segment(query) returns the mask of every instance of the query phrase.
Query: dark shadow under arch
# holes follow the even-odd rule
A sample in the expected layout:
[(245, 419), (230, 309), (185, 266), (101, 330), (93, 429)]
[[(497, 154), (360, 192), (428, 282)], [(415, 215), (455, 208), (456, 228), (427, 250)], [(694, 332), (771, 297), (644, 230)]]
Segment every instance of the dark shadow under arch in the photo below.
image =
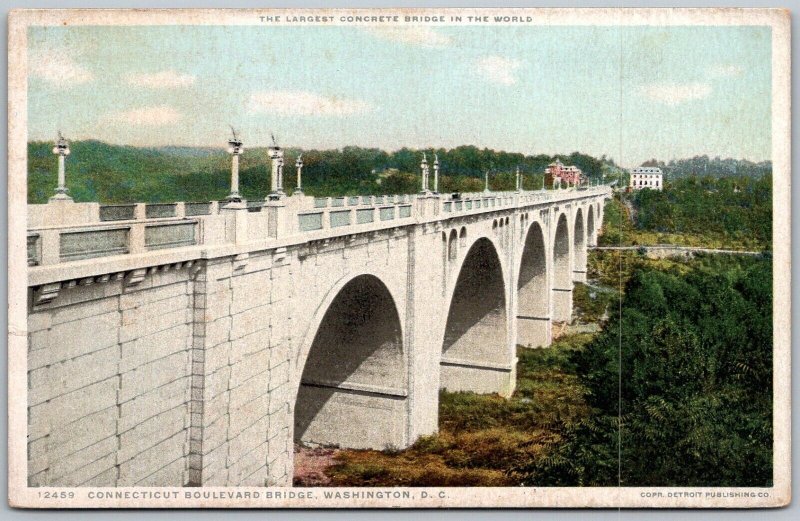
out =
[(582, 209), (578, 209), (576, 214), (573, 237), (573, 242), (574, 252), (573, 256), (574, 260), (574, 264), (573, 271), (578, 272), (585, 273), (587, 261), (586, 250), (586, 235)]
[(570, 257), (571, 247), (569, 228), (566, 215), (562, 214), (558, 219), (553, 244), (553, 284), (551, 298), (552, 306), (552, 320), (560, 322), (567, 322), (571, 319), (572, 295), (573, 284), (572, 279), (573, 274)]
[(348, 282), (339, 292), (326, 311), (311, 346), (303, 371), (295, 408), (294, 439), (308, 443), (356, 448), (380, 448), (403, 445), (404, 436), (406, 377), (404, 365), (401, 324), (394, 301), (388, 289), (376, 276), (361, 275)]
[(446, 321), (442, 351), (442, 387), (452, 391), (496, 392), (507, 395), (514, 382), (509, 382), (509, 375), (513, 378), (511, 364), (511, 355), (508, 348), (508, 328), (504, 280), (501, 263), (494, 245), (489, 239), (481, 238), (473, 244), (466, 255), (455, 284)]
[(544, 234), (539, 224), (534, 222), (530, 227), (527, 233), (520, 266), (517, 289), (518, 293), (517, 333), (519, 345), (534, 347), (545, 346), (549, 344), (550, 312), (550, 293), (547, 275), (547, 252)]

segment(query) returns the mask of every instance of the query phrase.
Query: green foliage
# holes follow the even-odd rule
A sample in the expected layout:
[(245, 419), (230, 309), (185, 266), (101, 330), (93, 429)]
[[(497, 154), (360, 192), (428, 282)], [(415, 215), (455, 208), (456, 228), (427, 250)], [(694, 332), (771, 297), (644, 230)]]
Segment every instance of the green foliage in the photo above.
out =
[(598, 244), (602, 246), (615, 246), (632, 244), (633, 231), (634, 231), (631, 221), (630, 210), (623, 204), (618, 194), (615, 197), (607, 201), (604, 208), (602, 228), (603, 232), (598, 239)]
[(591, 323), (600, 322), (603, 318), (609, 305), (617, 301), (619, 297), (617, 292), (606, 287), (591, 286), (586, 284), (579, 283), (575, 283), (573, 290), (573, 315), (583, 323)]
[[(582, 382), (591, 391), (587, 396), (589, 405), (599, 410), (595, 435), (587, 428), (562, 447), (566, 461), (577, 453), (587, 455), (587, 443), (591, 445), (592, 462), (620, 449), (622, 486), (770, 486), (772, 480), (772, 320), (771, 265), (770, 260), (708, 256), (693, 263), (691, 271), (683, 276), (651, 269), (636, 270), (627, 285), (621, 311), (614, 311), (605, 330), (589, 348), (577, 354), (575, 361)], [(615, 470), (604, 474), (586, 474), (594, 484), (616, 485), (617, 475)], [(608, 425), (621, 418), (619, 440), (613, 431), (597, 431), (597, 425)]]
[(653, 159), (645, 162), (642, 166), (660, 167), (668, 179), (673, 180), (685, 177), (700, 176), (713, 178), (738, 177), (760, 178), (771, 173), (772, 167), (771, 161), (764, 161), (756, 163), (746, 160), (727, 158), (723, 159), (719, 157), (710, 158), (706, 155), (683, 159), (671, 160), (667, 163)]
[(600, 246), (619, 246), (669, 244), (698, 247), (771, 251), (772, 239), (772, 180), (770, 174), (759, 178), (741, 177), (712, 178), (691, 176), (666, 182), (663, 191), (641, 190), (628, 194), (616, 194), (605, 206), (603, 233), (599, 238)]
[[(625, 286), (635, 271), (639, 269), (651, 269), (679, 275), (685, 274), (691, 271), (690, 265), (680, 258), (673, 258), (653, 259), (646, 257), (640, 250), (594, 250), (588, 257), (588, 278), (597, 281), (600, 285), (617, 289), (620, 294), (624, 292)], [(705, 258), (706, 254), (695, 254), (696, 259)], [(727, 257), (720, 254), (720, 258)]]
[[(541, 189), (544, 169), (555, 157), (541, 155), (531, 156), (466, 146), (451, 149), (410, 150), (406, 148), (390, 153), (377, 149), (347, 147), (337, 150), (312, 150), (286, 149), (283, 187), (290, 193), (296, 185), (295, 159), (303, 153), (303, 189), (307, 194), (316, 196), (418, 193), (421, 189), (420, 164), (422, 153), (426, 152), (430, 163), (435, 152), (440, 157), (440, 192), (474, 192), (484, 190), (484, 174), (489, 170), (491, 190), (513, 190), (515, 186), (515, 169), (520, 166), (523, 177), (523, 189)], [(67, 159), (67, 184), (71, 195), (76, 201), (112, 203), (220, 200), (228, 195), (230, 181), (230, 156), (222, 149), (166, 147), (146, 148), (112, 145), (97, 141), (76, 141), (71, 144), (72, 153)], [(51, 152), (52, 144), (45, 142), (28, 143), (28, 203), (45, 203), (56, 186), (56, 159)], [(266, 148), (247, 148), (240, 160), (240, 192), (247, 199), (264, 199), (269, 189), (271, 168)], [(602, 161), (577, 152), (561, 158), (582, 167), (594, 180), (601, 178)]]
[(664, 191), (642, 190), (634, 192), (632, 201), (636, 208), (636, 228), (643, 231), (701, 236), (720, 240), (725, 243), (734, 245), (738, 244), (753, 248), (771, 249), (772, 227), (772, 179), (770, 174), (758, 178), (740, 177), (715, 178), (690, 176), (666, 183)]

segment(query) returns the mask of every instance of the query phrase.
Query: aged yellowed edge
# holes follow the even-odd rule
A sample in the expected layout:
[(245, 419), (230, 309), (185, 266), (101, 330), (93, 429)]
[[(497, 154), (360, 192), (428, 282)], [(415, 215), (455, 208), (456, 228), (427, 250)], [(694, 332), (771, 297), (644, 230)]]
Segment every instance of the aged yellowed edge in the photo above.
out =
[[(309, 508), (406, 507), (715, 507), (730, 508), (783, 506), (791, 500), (790, 377), (790, 274), (791, 270), (790, 237), (790, 19), (788, 10), (766, 9), (386, 9), (381, 12), (406, 15), (471, 14), (489, 15), (502, 14), (533, 16), (533, 25), (762, 25), (772, 27), (772, 152), (774, 185), (782, 187), (773, 194), (774, 280), (774, 487), (767, 489), (691, 488), (704, 494), (702, 498), (668, 497), (668, 493), (682, 492), (680, 488), (410, 488), (412, 499), (323, 499), (322, 489), (276, 489), (205, 487), (201, 489), (157, 488), (164, 491), (178, 491), (179, 499), (141, 499), (142, 493), (153, 491), (148, 488), (119, 488), (114, 490), (129, 492), (128, 499), (89, 500), (86, 489), (29, 488), (26, 483), (26, 386), (26, 191), (27, 93), (26, 28), (44, 25), (259, 25), (258, 15), (271, 14), (364, 14), (366, 10), (205, 10), (14, 10), (9, 17), (9, 143), (8, 211), (9, 219), (9, 324), (8, 347), (9, 387), (9, 499), (11, 506), (44, 508), (283, 507)], [(232, 491), (261, 491), (260, 500), (225, 498)], [(40, 499), (38, 492), (75, 492), (74, 499)], [(265, 492), (295, 492), (292, 498), (264, 499)], [(755, 494), (762, 497), (705, 497), (705, 493)], [(207, 499), (187, 499), (184, 493), (201, 491), (217, 497)], [(654, 491), (664, 492), (664, 498), (644, 497)], [(313, 490), (313, 500), (297, 497)], [(339, 491), (357, 491), (365, 489), (350, 488)]]

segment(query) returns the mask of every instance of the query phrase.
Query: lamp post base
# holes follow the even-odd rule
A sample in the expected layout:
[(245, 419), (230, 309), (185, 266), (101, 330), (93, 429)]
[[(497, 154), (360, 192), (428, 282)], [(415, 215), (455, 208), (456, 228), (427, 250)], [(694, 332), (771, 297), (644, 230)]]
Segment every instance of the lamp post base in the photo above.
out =
[(58, 201), (73, 202), (73, 200), (68, 194), (67, 196), (66, 190), (62, 191), (57, 191), (50, 199), (49, 197), (49, 202)]

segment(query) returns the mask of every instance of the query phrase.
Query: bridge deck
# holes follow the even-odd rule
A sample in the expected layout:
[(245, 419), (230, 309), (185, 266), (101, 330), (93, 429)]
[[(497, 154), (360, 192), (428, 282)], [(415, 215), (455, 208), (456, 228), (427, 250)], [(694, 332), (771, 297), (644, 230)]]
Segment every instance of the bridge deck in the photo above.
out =
[(607, 186), (583, 189), (468, 193), (455, 197), (451, 194), (341, 197), (327, 198), (294, 195), (277, 202), (252, 201), (229, 205), (223, 202), (115, 205), (57, 201), (42, 205), (29, 205), (27, 246), (29, 286), (38, 286), (68, 279), (78, 279), (163, 265), (235, 255), (351, 236), (442, 222), (465, 217), (521, 210), (604, 195), (611, 191)]

